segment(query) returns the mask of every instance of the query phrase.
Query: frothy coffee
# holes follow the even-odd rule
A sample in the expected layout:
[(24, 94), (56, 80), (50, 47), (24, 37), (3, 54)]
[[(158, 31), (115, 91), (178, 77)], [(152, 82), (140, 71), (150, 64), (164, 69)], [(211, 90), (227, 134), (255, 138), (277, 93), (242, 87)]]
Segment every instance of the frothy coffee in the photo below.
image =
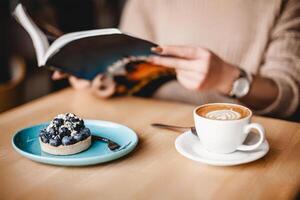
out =
[(234, 120), (239, 119), (241, 118), (241, 114), (232, 110), (215, 110), (217, 111), (212, 111), (207, 113), (205, 116), (207, 118), (218, 120)]
[(210, 104), (212, 105), (207, 105), (199, 108), (196, 112), (199, 115), (206, 118), (216, 120), (237, 120), (248, 116), (250, 113), (248, 110), (240, 106), (231, 105), (227, 104)]

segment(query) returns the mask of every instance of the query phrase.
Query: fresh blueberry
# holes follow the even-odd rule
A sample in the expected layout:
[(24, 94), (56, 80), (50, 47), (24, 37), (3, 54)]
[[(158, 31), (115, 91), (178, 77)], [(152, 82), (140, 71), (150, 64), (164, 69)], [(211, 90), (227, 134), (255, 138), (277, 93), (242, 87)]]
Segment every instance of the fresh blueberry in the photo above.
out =
[(74, 130), (79, 131), (85, 127), (83, 125), (79, 123), (80, 124), (76, 124), (74, 128)]
[(54, 124), (58, 127), (62, 125), (63, 123), (63, 119), (59, 118), (55, 118), (53, 121), (53, 125)]
[(41, 141), (44, 143), (49, 143), (49, 139), (44, 135), (41, 136)]
[(45, 137), (49, 139), (51, 138), (51, 135), (44, 129), (40, 131), (39, 136), (42, 137), (44, 136)]
[(90, 130), (87, 128), (83, 128), (80, 132), (83, 136), (85, 138), (89, 137), (91, 134)]
[(79, 121), (79, 119), (74, 117), (71, 117), (69, 118), (70, 122), (74, 123)]
[(71, 142), (71, 137), (69, 136), (64, 136), (62, 139), (62, 144), (65, 145), (69, 145)]
[(54, 135), (56, 134), (56, 132), (54, 128), (52, 127), (50, 127), (48, 131), (49, 134)]
[(69, 135), (65, 133), (61, 133), (60, 135), (59, 133), (59, 136), (61, 139), (66, 136), (70, 136)]
[(69, 112), (66, 116), (66, 120), (73, 122), (72, 121), (72, 120), (78, 118), (74, 115), (76, 114), (70, 113)]
[(74, 128), (75, 131), (80, 131), (81, 127), (77, 125), (75, 125)]
[(75, 115), (72, 113), (66, 113), (66, 117), (70, 117)]
[(78, 133), (74, 135), (73, 138), (77, 141), (82, 141), (84, 139), (84, 135), (80, 133)]
[(80, 123), (80, 125), (84, 126), (84, 122), (81, 118)]
[(84, 134), (90, 135), (91, 133), (90, 134), (90, 129), (88, 128), (83, 128), (82, 131)]
[(79, 125), (82, 129), (83, 128), (85, 127), (84, 122), (85, 121), (81, 120), (79, 121)]
[(75, 143), (74, 138), (73, 140), (72, 136), (64, 136), (62, 139), (62, 144), (65, 145), (70, 145)]
[(50, 138), (51, 140), (52, 135), (47, 132), (43, 135), (49, 140)]
[(42, 129), (39, 134), (40, 137), (43, 135), (47, 134), (47, 131), (44, 129)]
[(61, 135), (65, 135), (63, 136), (67, 135), (70, 135), (70, 130), (66, 127), (60, 127), (59, 130), (59, 134)]
[(61, 144), (60, 140), (52, 139), (50, 139), (49, 142), (50, 145), (55, 146), (59, 146)]

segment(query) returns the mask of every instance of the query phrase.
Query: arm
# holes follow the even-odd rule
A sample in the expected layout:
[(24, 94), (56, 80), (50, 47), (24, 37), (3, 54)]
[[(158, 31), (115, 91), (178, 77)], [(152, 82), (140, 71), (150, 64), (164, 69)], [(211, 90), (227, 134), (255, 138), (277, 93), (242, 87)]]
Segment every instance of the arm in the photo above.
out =
[[(273, 30), (270, 32), (270, 41), (268, 45), (258, 74), (254, 75), (252, 85), (249, 93), (243, 98), (240, 101), (255, 110), (257, 114), (270, 114), (283, 117), (290, 116), (296, 111), (299, 104), (300, 72), (300, 2), (296, 0), (291, 0), (285, 4)], [(233, 81), (239, 76), (239, 72), (238, 68), (223, 60), (213, 53), (205, 49), (198, 47), (170, 46), (164, 46), (155, 50), (159, 54), (172, 57), (153, 57), (148, 61), (166, 66), (175, 68), (177, 73), (177, 80), (188, 89), (195, 90), (215, 90), (222, 94), (227, 95), (231, 89)]]
[[(229, 95), (234, 81), (239, 77), (240, 71), (237, 67), (226, 62), (213, 53), (208, 50), (198, 47), (174, 46), (163, 46), (153, 50), (160, 55), (169, 56), (173, 57), (160, 57), (156, 56), (149, 58), (150, 62), (161, 65), (175, 68), (177, 75), (177, 80), (188, 89), (193, 90), (214, 90), (224, 95)], [(278, 89), (276, 83), (270, 79), (256, 75), (253, 78), (252, 84), (249, 92), (241, 101), (250, 107), (256, 109), (264, 108), (272, 103), (278, 95)]]
[(274, 81), (272, 79), (264, 77), (258, 75), (254, 75), (253, 80), (250, 91), (249, 92), (245, 97), (239, 100), (247, 105), (249, 105), (252, 109), (256, 110), (260, 110), (263, 109), (267, 107), (275, 101), (278, 95), (279, 91), (278, 87)]
[(259, 72), (261, 76), (268, 78), (274, 81), (278, 88), (278, 95), (273, 103), (261, 110), (258, 110), (257, 113), (262, 114), (270, 113), (280, 116), (289, 116), (295, 112), (299, 106), (300, 72), (300, 0), (288, 0), (283, 6), (282, 12), (276, 22), (276, 24), (270, 34), (270, 42), (265, 53), (263, 62)]
[[(278, 87), (277, 85), (272, 79), (268, 78), (258, 75), (252, 75), (253, 80), (252, 81), (250, 90), (248, 94), (244, 97), (240, 99), (239, 100), (246, 105), (255, 110), (260, 110), (265, 108), (272, 104), (276, 99), (278, 95)], [(240, 72), (238, 68), (234, 66), (228, 66), (228, 68), (227, 72), (225, 72), (227, 78), (224, 82), (224, 89), (218, 91), (224, 95), (228, 95), (230, 93), (233, 83), (239, 76), (239, 72)]]
[[(213, 53), (206, 49), (200, 47), (178, 46), (162, 46), (154, 49), (155, 52), (164, 56), (154, 56), (149, 58), (148, 61), (155, 64), (173, 68), (176, 70), (177, 80), (187, 89), (199, 91), (206, 90), (214, 90), (224, 95), (228, 95), (232, 87), (233, 82), (239, 77), (240, 71), (237, 67), (226, 62)], [(277, 105), (276, 101), (280, 98), (285, 96), (281, 95), (280, 85), (277, 83), (283, 79), (275, 79), (269, 77), (273, 72), (268, 72), (266, 76), (256, 75), (255, 74), (250, 91), (241, 101), (253, 109), (277, 109)], [(290, 101), (299, 100), (293, 96), (289, 96)]]

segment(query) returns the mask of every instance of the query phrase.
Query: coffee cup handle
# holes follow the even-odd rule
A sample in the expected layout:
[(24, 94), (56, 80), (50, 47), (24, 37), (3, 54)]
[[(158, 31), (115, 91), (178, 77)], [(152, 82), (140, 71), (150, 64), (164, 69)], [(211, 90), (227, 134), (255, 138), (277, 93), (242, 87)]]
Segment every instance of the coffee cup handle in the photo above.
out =
[(253, 123), (246, 125), (244, 128), (244, 133), (248, 135), (250, 133), (251, 129), (256, 129), (258, 132), (260, 136), (260, 138), (258, 142), (252, 145), (245, 145), (243, 144), (238, 147), (237, 150), (246, 151), (250, 151), (258, 148), (265, 140), (265, 130), (262, 125), (261, 125), (257, 123)]

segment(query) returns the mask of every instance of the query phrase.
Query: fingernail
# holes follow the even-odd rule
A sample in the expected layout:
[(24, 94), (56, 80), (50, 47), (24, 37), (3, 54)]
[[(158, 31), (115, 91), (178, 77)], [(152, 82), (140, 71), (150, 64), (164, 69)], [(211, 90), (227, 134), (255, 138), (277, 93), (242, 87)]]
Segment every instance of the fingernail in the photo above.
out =
[(153, 47), (152, 46), (151, 51), (159, 54), (163, 52), (163, 49), (160, 47)]

